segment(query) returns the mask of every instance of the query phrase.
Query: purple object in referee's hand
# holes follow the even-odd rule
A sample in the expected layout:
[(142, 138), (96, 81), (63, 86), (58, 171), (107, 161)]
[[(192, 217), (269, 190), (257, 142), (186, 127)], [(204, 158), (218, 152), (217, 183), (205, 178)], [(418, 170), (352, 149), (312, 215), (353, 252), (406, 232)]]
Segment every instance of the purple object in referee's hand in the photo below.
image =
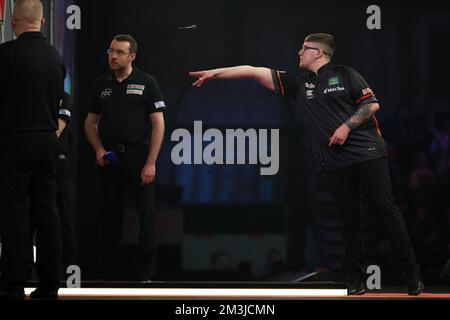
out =
[(115, 152), (113, 151), (108, 151), (103, 155), (103, 159), (111, 164), (116, 164), (117, 160), (117, 156)]

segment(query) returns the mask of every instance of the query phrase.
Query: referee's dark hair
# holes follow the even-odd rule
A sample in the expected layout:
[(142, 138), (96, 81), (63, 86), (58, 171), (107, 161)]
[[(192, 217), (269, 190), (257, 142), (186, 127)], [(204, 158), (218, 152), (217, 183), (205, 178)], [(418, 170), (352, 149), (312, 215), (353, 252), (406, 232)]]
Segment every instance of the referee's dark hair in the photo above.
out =
[(326, 56), (327, 54), (331, 60), (335, 50), (335, 42), (334, 38), (331, 34), (321, 33), (315, 33), (307, 36), (304, 41), (312, 42), (316, 42), (321, 44), (325, 47), (322, 49)]
[(136, 41), (132, 35), (128, 34), (119, 34), (121, 35), (116, 35), (114, 38), (114, 40), (121, 42), (128, 42), (130, 45), (130, 53), (137, 53), (138, 49), (138, 45)]

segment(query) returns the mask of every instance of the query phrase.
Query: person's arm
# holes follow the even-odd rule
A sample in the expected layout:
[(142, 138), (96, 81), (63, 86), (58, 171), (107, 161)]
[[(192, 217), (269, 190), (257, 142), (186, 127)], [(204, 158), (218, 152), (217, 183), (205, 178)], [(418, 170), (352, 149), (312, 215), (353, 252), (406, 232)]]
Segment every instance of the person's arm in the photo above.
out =
[(192, 72), (188, 73), (197, 79), (192, 85), (196, 87), (200, 87), (206, 83), (212, 80), (217, 79), (229, 80), (246, 79), (253, 79), (269, 90), (275, 91), (275, 87), (273, 81), (271, 70), (267, 68), (263, 67), (255, 67), (247, 65), (240, 66), (223, 68)]
[(374, 94), (365, 80), (357, 71), (350, 67), (346, 67), (343, 75), (348, 85), (348, 92), (349, 98), (355, 102), (356, 112), (339, 127), (335, 131), (333, 135), (329, 140), (329, 146), (336, 145), (344, 145), (349, 133), (371, 119), (375, 113), (379, 110), (380, 107)]
[(163, 112), (155, 112), (150, 114), (150, 119), (152, 124), (151, 143), (149, 154), (146, 162), (141, 172), (141, 186), (147, 185), (151, 183), (155, 179), (156, 171), (156, 162), (163, 140), (165, 128)]
[(358, 110), (343, 124), (338, 128), (336, 130), (333, 135), (330, 139), (329, 146), (336, 145), (336, 144), (340, 145), (344, 144), (347, 138), (350, 131), (355, 129), (371, 119), (375, 113), (375, 112), (379, 110), (379, 103), (368, 103), (358, 108)]
[(58, 140), (59, 139), (62, 133), (67, 127), (70, 123), (71, 119), (71, 108), (70, 95), (64, 92), (63, 95), (62, 99), (60, 99), (58, 114), (58, 128), (56, 132), (57, 136)]
[(88, 140), (91, 145), (96, 153), (96, 159), (98, 165), (103, 166), (107, 164), (107, 161), (104, 160), (103, 157), (106, 152), (105, 148), (104, 148), (99, 136), (98, 127), (98, 122), (100, 118), (100, 115), (92, 113), (88, 113), (88, 114), (85, 120), (84, 127), (85, 133)]
[(60, 118), (58, 118), (58, 128), (56, 132), (58, 140), (60, 136), (63, 131), (66, 127), (67, 126), (66, 121)]
[(59, 105), (59, 109), (58, 128), (56, 132), (56, 133), (58, 140), (60, 136), (67, 125), (67, 121), (69, 121), (61, 117), (61, 114), (63, 114), (68, 117), (70, 118), (70, 113), (68, 110), (64, 109), (63, 108), (63, 99), (61, 99)]
[(352, 130), (360, 126), (367, 121), (372, 118), (372, 117), (379, 109), (380, 108), (378, 103), (369, 103), (360, 107), (345, 123), (350, 130)]

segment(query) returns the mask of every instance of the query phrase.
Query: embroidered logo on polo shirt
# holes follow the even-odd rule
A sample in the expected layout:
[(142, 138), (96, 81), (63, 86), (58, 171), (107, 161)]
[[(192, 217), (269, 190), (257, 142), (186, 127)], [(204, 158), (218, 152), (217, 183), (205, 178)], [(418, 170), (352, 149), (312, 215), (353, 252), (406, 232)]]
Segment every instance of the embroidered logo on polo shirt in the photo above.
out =
[(326, 94), (330, 92), (345, 91), (345, 88), (343, 87), (334, 87), (332, 88), (327, 88), (324, 90), (324, 94)]
[(312, 89), (315, 89), (315, 85), (312, 83), (305, 82), (305, 88), (307, 89), (306, 92), (306, 98), (308, 99), (310, 99), (314, 98), (314, 90)]
[(104, 98), (110, 96), (112, 93), (112, 89), (108, 88), (107, 88), (102, 91), (100, 96), (102, 97), (100, 98)]
[(164, 101), (158, 101), (154, 103), (156, 109), (161, 108), (165, 108), (165, 104)]
[(143, 93), (145, 89), (145, 85), (133, 84), (129, 84), (127, 87), (126, 94), (132, 94), (139, 95), (143, 95)]
[(339, 77), (340, 76), (335, 76), (328, 79), (328, 85), (330, 86), (339, 85), (340, 82)]
[(306, 90), (306, 95), (307, 99), (311, 99), (314, 98), (314, 91), (310, 89)]
[(145, 85), (133, 84), (129, 84), (127, 87), (127, 89), (134, 89), (143, 90), (145, 89)]
[(139, 95), (143, 95), (143, 91), (141, 90), (137, 90), (127, 89), (126, 94), (132, 94)]

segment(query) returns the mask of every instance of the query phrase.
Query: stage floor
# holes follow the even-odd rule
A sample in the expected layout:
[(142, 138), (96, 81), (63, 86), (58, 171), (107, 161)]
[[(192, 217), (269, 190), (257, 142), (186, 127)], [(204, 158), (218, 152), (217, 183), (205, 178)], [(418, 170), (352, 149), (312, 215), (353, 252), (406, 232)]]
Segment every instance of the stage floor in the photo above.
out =
[[(203, 300), (211, 299), (224, 300), (228, 299), (235, 300), (255, 300), (314, 299), (372, 299), (390, 300), (395, 299), (450, 299), (450, 287), (426, 287), (424, 293), (417, 296), (408, 296), (403, 287), (386, 287), (381, 290), (372, 290), (363, 295), (355, 296), (348, 296), (345, 283), (334, 282), (300, 282), (296, 283), (288, 282), (183, 282), (172, 282), (157, 281), (149, 283), (129, 282), (83, 282), (80, 288), (61, 288), (59, 292), (59, 300), (79, 299), (83, 300), (110, 299), (152, 300), (169, 299)], [(25, 291), (27, 295), (33, 290), (33, 286), (28, 286)]]

